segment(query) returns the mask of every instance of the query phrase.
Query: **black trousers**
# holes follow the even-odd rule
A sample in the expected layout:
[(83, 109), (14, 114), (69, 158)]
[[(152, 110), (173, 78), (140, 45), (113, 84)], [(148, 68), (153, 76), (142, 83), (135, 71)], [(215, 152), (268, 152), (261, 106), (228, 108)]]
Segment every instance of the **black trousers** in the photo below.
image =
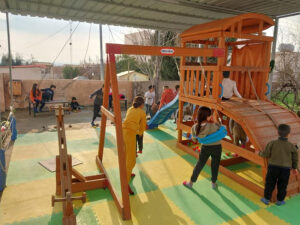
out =
[(144, 150), (143, 149), (143, 135), (136, 135), (136, 149), (138, 149), (140, 151)]
[(36, 102), (34, 110), (37, 111), (38, 111), (38, 106), (40, 105), (39, 111), (40, 110), (41, 112), (45, 104), (46, 103), (42, 100), (35, 99), (35, 103)]
[(112, 105), (113, 99), (112, 95), (109, 95), (109, 107), (111, 110), (113, 106)]
[(99, 115), (100, 109), (101, 106), (99, 105), (94, 104), (93, 118), (92, 121), (93, 123), (97, 117), (101, 117), (100, 113)]
[(218, 174), (220, 161), (221, 159), (222, 148), (221, 145), (217, 145), (205, 146), (202, 145), (201, 150), (198, 161), (193, 171), (193, 173), (191, 177), (191, 181), (195, 183), (201, 171), (205, 165), (209, 157), (211, 157), (211, 176), (212, 174), (211, 180), (214, 184), (216, 182)]
[(285, 198), (286, 194), (286, 189), (288, 184), (290, 173), (290, 168), (281, 167), (272, 165), (269, 165), (266, 177), (266, 181), (264, 193), (264, 197), (269, 200), (271, 199), (272, 193), (275, 188), (276, 183), (277, 185), (277, 200), (282, 202)]

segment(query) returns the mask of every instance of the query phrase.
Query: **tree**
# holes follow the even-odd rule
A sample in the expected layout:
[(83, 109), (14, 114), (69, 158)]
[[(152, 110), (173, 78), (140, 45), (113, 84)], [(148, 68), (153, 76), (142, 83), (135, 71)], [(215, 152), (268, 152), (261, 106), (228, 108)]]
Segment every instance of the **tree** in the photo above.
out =
[(133, 70), (137, 72), (142, 72), (140, 68), (140, 67), (139, 63), (135, 57), (127, 55), (121, 55), (116, 57), (116, 67), (117, 73), (123, 72), (124, 71)]
[[(16, 54), (15, 58), (13, 55), (12, 58), (12, 65), (15, 66), (20, 65), (24, 65), (28, 63), (27, 61), (22, 58), (19, 54)], [(9, 66), (9, 58), (7, 53), (6, 55), (2, 55), (1, 60), (1, 61), (0, 65), (3, 66)]]
[(68, 65), (64, 67), (63, 70), (63, 75), (64, 79), (72, 79), (78, 76), (79, 74), (79, 69), (77, 67), (73, 68), (74, 67)]
[(279, 47), (280, 52), (278, 54), (277, 52), (275, 68), (277, 77), (277, 84), (274, 89), (272, 93), (272, 100), (282, 105), (295, 112), (299, 110), (300, 98), (300, 52), (294, 52), (294, 46), (290, 44), (281, 44)]

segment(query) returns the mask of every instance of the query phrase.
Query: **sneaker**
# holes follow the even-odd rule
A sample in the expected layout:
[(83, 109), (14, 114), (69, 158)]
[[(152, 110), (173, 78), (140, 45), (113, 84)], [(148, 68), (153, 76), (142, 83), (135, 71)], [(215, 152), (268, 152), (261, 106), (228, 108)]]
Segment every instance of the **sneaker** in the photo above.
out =
[(91, 121), (91, 126), (95, 128), (96, 126), (97, 128), (98, 124), (96, 124), (92, 122)]
[(284, 199), (283, 201), (277, 201), (276, 204), (278, 206), (284, 205), (285, 203)]
[(186, 181), (184, 181), (183, 184), (185, 187), (192, 188), (193, 184), (193, 183)]
[(212, 189), (216, 189), (218, 187), (217, 183), (213, 183), (212, 181)]
[(267, 205), (269, 205), (270, 200), (269, 200), (265, 198), (261, 198), (260, 201)]
[(142, 150), (139, 150), (138, 153), (141, 154), (142, 154)]
[(136, 176), (133, 172), (131, 175), (132, 179), (133, 178)]

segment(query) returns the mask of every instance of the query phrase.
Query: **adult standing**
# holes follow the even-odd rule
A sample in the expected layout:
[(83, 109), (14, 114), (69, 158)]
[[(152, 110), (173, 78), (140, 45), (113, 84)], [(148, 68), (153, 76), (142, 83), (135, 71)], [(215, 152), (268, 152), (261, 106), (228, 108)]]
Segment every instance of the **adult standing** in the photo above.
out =
[(92, 93), (90, 96), (91, 100), (94, 96), (96, 96), (94, 100), (94, 107), (93, 116), (91, 124), (94, 128), (95, 127), (99, 125), (94, 123), (94, 122), (97, 117), (101, 117), (100, 110), (101, 106), (103, 103), (103, 92), (102, 88), (104, 88), (104, 84), (101, 88)]
[(151, 113), (151, 108), (153, 104), (155, 98), (155, 94), (154, 89), (152, 85), (151, 84), (148, 88), (148, 90), (145, 94), (144, 96), (145, 100), (146, 110), (146, 115), (148, 115), (148, 113)]

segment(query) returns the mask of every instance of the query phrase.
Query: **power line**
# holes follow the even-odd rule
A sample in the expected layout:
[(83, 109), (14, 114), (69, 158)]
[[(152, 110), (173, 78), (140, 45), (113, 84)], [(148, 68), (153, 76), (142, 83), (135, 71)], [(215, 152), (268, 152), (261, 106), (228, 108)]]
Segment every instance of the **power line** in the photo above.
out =
[(80, 23), (79, 21), (77, 25), (68, 38), (59, 52), (55, 58), (52, 63), (54, 66), (54, 64), (56, 60), (60, 55), (63, 50), (69, 41), (72, 35), (76, 30)]
[(88, 41), (86, 50), (84, 58), (84, 65), (85, 63), (86, 57), (88, 50), (90, 41), (90, 37), (92, 24), (90, 24), (89, 33), (88, 37)]
[(57, 31), (51, 34), (47, 37), (40, 40), (36, 42), (26, 46), (26, 47), (23, 48), (16, 51), (21, 51), (23, 50), (39, 44), (46, 41), (54, 36), (59, 33), (66, 28), (69, 24), (66, 25)]

